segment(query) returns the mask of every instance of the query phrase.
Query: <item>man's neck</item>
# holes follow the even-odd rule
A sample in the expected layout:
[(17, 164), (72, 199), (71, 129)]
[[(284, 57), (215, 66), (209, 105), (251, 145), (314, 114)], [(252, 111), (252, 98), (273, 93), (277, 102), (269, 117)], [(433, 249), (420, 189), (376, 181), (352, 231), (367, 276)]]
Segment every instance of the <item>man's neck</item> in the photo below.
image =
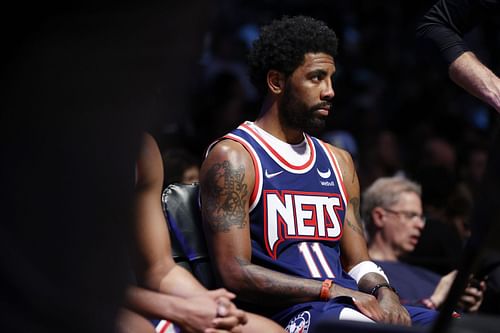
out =
[(257, 126), (281, 140), (290, 144), (297, 144), (303, 141), (304, 138), (304, 134), (302, 130), (294, 129), (285, 126), (281, 120), (279, 114), (278, 103), (275, 101), (270, 101), (266, 99), (262, 107), (258, 118), (254, 122)]
[(399, 261), (398, 257), (394, 251), (385, 243), (379, 239), (376, 235), (375, 238), (370, 243), (368, 249), (369, 255), (371, 259), (381, 261), (390, 261), (395, 262)]

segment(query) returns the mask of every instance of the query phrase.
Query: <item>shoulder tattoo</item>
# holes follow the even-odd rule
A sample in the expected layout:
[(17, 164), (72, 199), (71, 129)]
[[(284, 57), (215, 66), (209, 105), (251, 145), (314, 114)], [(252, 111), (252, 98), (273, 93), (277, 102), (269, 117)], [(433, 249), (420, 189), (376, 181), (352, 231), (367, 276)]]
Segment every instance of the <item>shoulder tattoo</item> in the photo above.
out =
[(206, 201), (204, 205), (204, 212), (208, 220), (211, 229), (215, 232), (228, 232), (233, 225), (243, 229), (246, 223), (246, 199), (249, 193), (248, 186), (244, 183), (245, 171), (244, 166), (235, 167), (230, 165), (228, 160), (215, 164), (208, 170), (207, 177), (208, 181), (203, 190), (205, 194), (204, 198)]

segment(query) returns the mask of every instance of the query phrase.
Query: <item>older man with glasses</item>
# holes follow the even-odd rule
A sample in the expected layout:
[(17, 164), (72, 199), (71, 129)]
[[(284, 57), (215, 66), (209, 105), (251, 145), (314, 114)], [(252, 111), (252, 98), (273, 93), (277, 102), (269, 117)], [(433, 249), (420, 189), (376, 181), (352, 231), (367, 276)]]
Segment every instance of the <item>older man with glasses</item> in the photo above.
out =
[[(361, 211), (368, 239), (368, 248), (371, 259), (381, 266), (388, 276), (391, 284), (398, 292), (402, 304), (415, 305), (434, 309), (438, 309), (445, 299), (456, 274), (455, 270), (442, 277), (435, 273), (424, 268), (407, 264), (400, 261), (400, 258), (414, 250), (418, 242), (426, 221), (422, 208), (421, 195), (421, 185), (402, 177), (387, 177), (378, 179), (364, 192), (362, 198)], [(457, 312), (476, 312), (482, 303), (485, 281), (472, 283), (466, 288), (457, 306)], [(443, 235), (442, 241), (446, 242), (446, 235)]]

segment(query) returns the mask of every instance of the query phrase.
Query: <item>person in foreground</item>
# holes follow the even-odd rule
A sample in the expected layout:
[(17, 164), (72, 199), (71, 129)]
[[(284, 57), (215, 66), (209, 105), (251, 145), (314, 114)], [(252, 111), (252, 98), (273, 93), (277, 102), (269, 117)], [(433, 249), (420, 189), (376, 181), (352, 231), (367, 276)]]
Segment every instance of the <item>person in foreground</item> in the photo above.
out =
[[(422, 212), (421, 191), (421, 185), (406, 178), (397, 176), (380, 178), (367, 188), (362, 196), (361, 212), (368, 236), (368, 248), (370, 257), (385, 270), (393, 285), (398, 291), (402, 303), (415, 305), (434, 309), (439, 308), (446, 298), (456, 274), (456, 270), (442, 277), (435, 273), (424, 268), (407, 264), (398, 260), (403, 256), (413, 251), (418, 242), (421, 232), (425, 225), (425, 218)], [(456, 309), (460, 312), (477, 312), (482, 302), (486, 283), (482, 281), (477, 284), (467, 286)], [(442, 241), (446, 241), (445, 234)]]
[(332, 107), (337, 41), (335, 33), (324, 23), (309, 17), (298, 16), (282, 18), (263, 28), (260, 37), (254, 43), (249, 58), (251, 78), (264, 97), (260, 114), (254, 122), (247, 121), (209, 147), (201, 169), (200, 180), (202, 215), (209, 247), (220, 282), (244, 301), (247, 310), (258, 304), (262, 312), (280, 323), (290, 332), (314, 330), (314, 326), (324, 318), (382, 322), (402, 325), (429, 324), (437, 313), (426, 309), (402, 306), (396, 293), (381, 269), (369, 259), (359, 213), (359, 184), (351, 156), (345, 151), (325, 143), (310, 135), (323, 127)]
[(442, 57), (448, 63), (448, 74), (451, 79), (469, 93), (486, 103), (500, 113), (500, 78), (477, 57), (469, 48), (464, 39), (464, 35), (489, 17), (494, 18), (500, 16), (500, 0), (438, 0), (422, 18), (417, 26), (417, 37), (423, 40), (430, 40), (436, 45)]
[(281, 333), (284, 331), (277, 324), (268, 319), (238, 309), (232, 302), (235, 295), (223, 289), (209, 291), (202, 286), (190, 272), (175, 264), (171, 254), (170, 240), (165, 217), (161, 205), (161, 195), (163, 180), (163, 170), (161, 154), (156, 142), (151, 135), (145, 134), (137, 164), (136, 197), (134, 233), (136, 246), (134, 260), (137, 285), (129, 287), (124, 308), (118, 321), (118, 332), (154, 332), (153, 322), (158, 332), (203, 332), (207, 333), (220, 332), (272, 332)]

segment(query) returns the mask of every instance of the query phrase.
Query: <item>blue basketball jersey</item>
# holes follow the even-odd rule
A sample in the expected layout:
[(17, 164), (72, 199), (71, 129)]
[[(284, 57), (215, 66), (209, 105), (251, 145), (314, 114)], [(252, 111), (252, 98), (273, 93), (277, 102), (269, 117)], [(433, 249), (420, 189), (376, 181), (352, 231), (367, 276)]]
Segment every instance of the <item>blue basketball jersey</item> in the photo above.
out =
[[(319, 280), (332, 279), (334, 283), (350, 289), (359, 290), (355, 280), (343, 271), (340, 259), (341, 252), (340, 245), (348, 199), (337, 160), (334, 154), (325, 143), (318, 139), (305, 134), (307, 160), (300, 165), (295, 164), (266, 139), (265, 135), (251, 122), (245, 122), (236, 129), (223, 137), (240, 143), (251, 156), (255, 173), (255, 183), (251, 194), (249, 211), (253, 263), (273, 270), (300, 277)], [(325, 318), (339, 319), (342, 311), (347, 308), (359, 311), (349, 297), (338, 297), (327, 301), (317, 301), (300, 303), (280, 310), (276, 309), (269, 311), (261, 309), (261, 313), (269, 316), (286, 328), (288, 332), (301, 332), (306, 333)], [(414, 324), (429, 325), (435, 318), (438, 312), (421, 308), (407, 307)], [(258, 308), (251, 307), (254, 311)]]
[(224, 137), (238, 142), (244, 146), (252, 158), (255, 172), (255, 185), (252, 192), (250, 204), (250, 225), (252, 245), (252, 263), (288, 274), (317, 280), (332, 279), (336, 284), (353, 289), (358, 289), (356, 282), (343, 271), (340, 260), (340, 250), (339, 241), (342, 236), (344, 218), (347, 204), (347, 196), (338, 164), (335, 156), (325, 143), (305, 133), (307, 161), (301, 165), (293, 165), (264, 138), (251, 122), (245, 122)]

